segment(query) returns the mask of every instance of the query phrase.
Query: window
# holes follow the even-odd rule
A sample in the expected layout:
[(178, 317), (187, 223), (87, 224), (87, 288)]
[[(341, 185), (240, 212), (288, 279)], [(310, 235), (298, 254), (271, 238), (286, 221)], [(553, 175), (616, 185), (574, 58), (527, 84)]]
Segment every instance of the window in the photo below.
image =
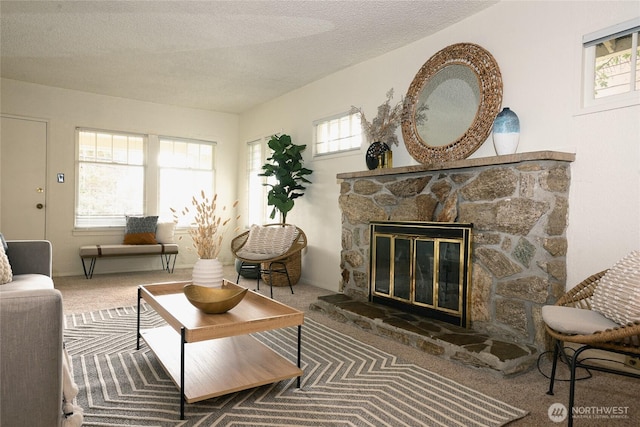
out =
[(189, 214), (184, 216), (178, 214), (179, 226), (187, 226), (194, 221), (195, 212), (191, 209), (193, 196), (199, 200), (202, 190), (207, 197), (214, 197), (214, 143), (201, 141), (175, 139), (160, 137), (158, 162), (159, 176), (158, 188), (159, 200), (159, 214), (165, 214), (173, 208), (180, 212), (185, 206), (190, 208)]
[[(207, 196), (212, 197), (214, 193), (215, 174), (214, 165), (215, 143), (211, 142), (98, 130), (76, 129), (78, 152), (78, 184), (76, 202), (75, 227), (80, 228), (119, 227), (124, 226), (126, 216), (137, 215), (159, 215), (165, 220), (172, 220), (171, 207), (179, 211), (191, 204), (191, 199), (204, 191)], [(183, 217), (179, 215), (180, 225), (186, 225), (191, 221), (189, 216)]]
[(248, 209), (247, 216), (248, 225), (257, 224), (261, 224), (265, 222), (266, 187), (262, 184), (265, 182), (265, 177), (258, 176), (262, 171), (262, 166), (264, 163), (262, 139), (253, 141), (247, 143), (247, 190), (248, 198), (247, 205)]
[(640, 90), (640, 64), (638, 42), (638, 34), (640, 30), (640, 18), (612, 27), (583, 36), (585, 67), (584, 98), (585, 106), (597, 104), (603, 100), (609, 101), (613, 100), (637, 97)]
[(264, 183), (275, 183), (275, 177), (268, 177), (258, 176), (263, 172), (262, 167), (266, 163), (266, 158), (270, 156), (269, 152), (271, 151), (267, 144), (271, 136), (248, 142), (247, 145), (247, 205), (248, 209), (247, 216), (247, 226), (254, 224), (263, 224), (273, 222), (269, 217), (270, 211), (267, 205), (267, 194), (269, 189)]
[(78, 181), (75, 226), (80, 227), (124, 226), (126, 215), (144, 215), (145, 176), (146, 138), (141, 135), (85, 130), (78, 129), (77, 133), (78, 145)]
[(362, 130), (359, 114), (351, 114), (347, 113), (314, 122), (314, 129), (315, 155), (318, 156), (350, 150), (359, 149), (362, 141)]

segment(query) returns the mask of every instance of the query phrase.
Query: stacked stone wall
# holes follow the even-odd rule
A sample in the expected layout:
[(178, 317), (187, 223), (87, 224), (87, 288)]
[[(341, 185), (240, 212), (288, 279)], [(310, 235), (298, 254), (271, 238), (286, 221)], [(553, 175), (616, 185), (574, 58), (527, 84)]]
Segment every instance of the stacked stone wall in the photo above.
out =
[(473, 223), (471, 303), (471, 328), (493, 334), (518, 343), (532, 344), (541, 349), (545, 347), (545, 335), (541, 317), (541, 306), (555, 302), (565, 289), (567, 240), (566, 235), (570, 178), (569, 162), (553, 160), (536, 160), (503, 165), (349, 178), (342, 180), (339, 201), (342, 212), (341, 290), (354, 299), (368, 300), (369, 252), (369, 221), (435, 221)]

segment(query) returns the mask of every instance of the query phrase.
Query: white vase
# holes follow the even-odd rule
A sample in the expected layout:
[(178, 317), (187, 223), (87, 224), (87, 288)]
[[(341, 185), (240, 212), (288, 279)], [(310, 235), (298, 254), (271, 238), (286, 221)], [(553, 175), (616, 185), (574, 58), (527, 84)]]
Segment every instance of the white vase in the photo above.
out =
[(221, 287), (224, 277), (222, 264), (216, 259), (198, 259), (193, 268), (192, 279), (193, 284), (210, 287)]

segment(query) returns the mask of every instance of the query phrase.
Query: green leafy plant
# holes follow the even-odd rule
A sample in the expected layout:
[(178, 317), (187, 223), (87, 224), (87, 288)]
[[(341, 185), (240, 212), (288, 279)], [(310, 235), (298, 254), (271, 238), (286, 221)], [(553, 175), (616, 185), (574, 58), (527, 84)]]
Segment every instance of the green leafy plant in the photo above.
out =
[(267, 183), (263, 185), (271, 187), (268, 193), (268, 206), (274, 206), (269, 218), (274, 219), (277, 211), (280, 212), (282, 223), (286, 223), (287, 214), (293, 209), (295, 199), (303, 196), (306, 188), (302, 183), (312, 183), (305, 177), (313, 172), (303, 166), (302, 150), (305, 151), (306, 145), (299, 145), (293, 144), (289, 135), (284, 134), (272, 136), (268, 143), (269, 148), (273, 151), (271, 157), (267, 158), (268, 163), (262, 166), (263, 173), (259, 176), (274, 177), (277, 182), (275, 184)]

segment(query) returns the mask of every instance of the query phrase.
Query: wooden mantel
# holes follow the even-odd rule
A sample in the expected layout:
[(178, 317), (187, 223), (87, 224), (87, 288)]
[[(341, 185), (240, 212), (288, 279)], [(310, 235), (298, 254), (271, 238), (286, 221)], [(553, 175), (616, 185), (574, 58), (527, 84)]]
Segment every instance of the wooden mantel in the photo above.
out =
[(418, 172), (459, 169), (474, 167), (517, 163), (527, 161), (544, 160), (548, 160), (572, 162), (575, 160), (575, 153), (571, 153), (551, 151), (536, 151), (506, 155), (467, 159), (437, 164), (404, 166), (395, 168), (385, 168), (363, 171), (341, 173), (337, 174), (337, 179), (348, 179), (366, 177), (371, 177), (389, 175), (398, 175)]

